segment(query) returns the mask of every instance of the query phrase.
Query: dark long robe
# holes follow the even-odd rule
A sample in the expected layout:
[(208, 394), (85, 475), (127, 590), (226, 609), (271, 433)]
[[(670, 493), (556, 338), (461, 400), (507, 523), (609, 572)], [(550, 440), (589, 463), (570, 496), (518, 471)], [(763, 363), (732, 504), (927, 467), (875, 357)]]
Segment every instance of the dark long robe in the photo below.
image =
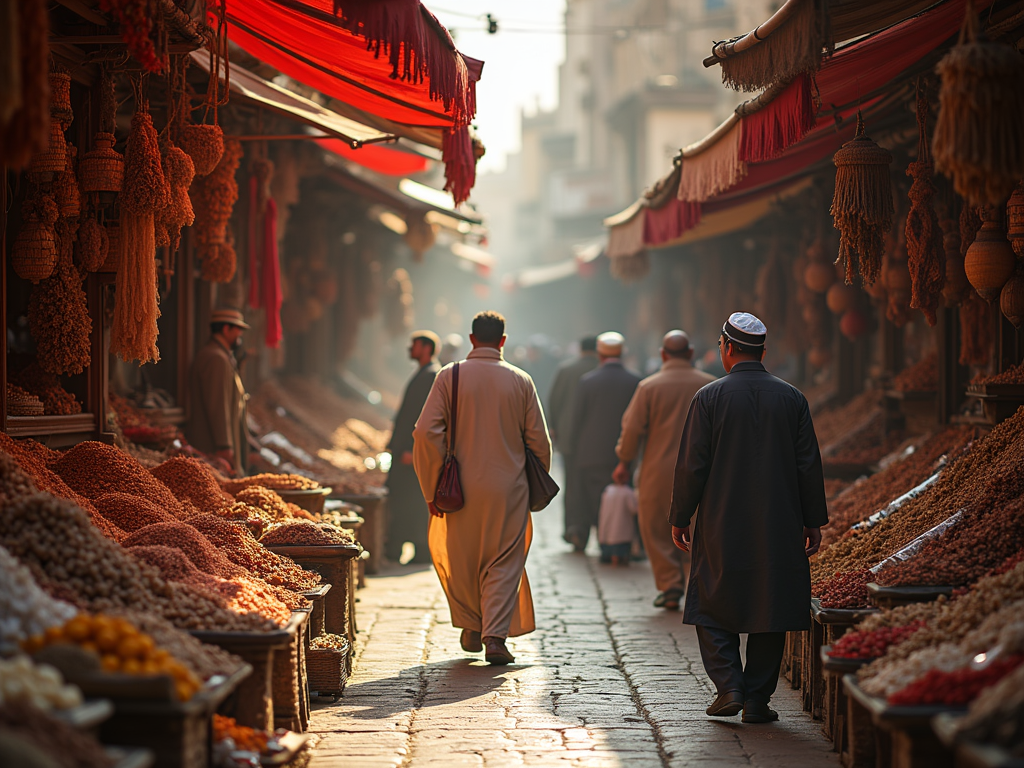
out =
[(429, 513), (421, 493), (419, 483), (412, 465), (406, 465), (401, 462), (403, 453), (412, 452), (414, 444), (413, 431), (440, 367), (436, 361), (432, 361), (417, 371), (407, 385), (400, 408), (395, 417), (393, 431), (388, 449), (392, 456), (392, 463), (387, 482), (389, 491), (388, 508), (389, 521), (385, 553), (389, 560), (397, 560), (401, 553), (403, 541), (412, 541), (416, 546), (416, 561), (429, 562), (427, 539)]
[(828, 522), (821, 458), (806, 398), (798, 389), (768, 373), (758, 361), (735, 364), (730, 374), (701, 388), (692, 400), (682, 436), (676, 468), (670, 523), (685, 528), (700, 507), (692, 533), (692, 568), (683, 616), (684, 623), (715, 627), (738, 633), (782, 632), (809, 628), (810, 572), (804, 549), (803, 527), (821, 527)]

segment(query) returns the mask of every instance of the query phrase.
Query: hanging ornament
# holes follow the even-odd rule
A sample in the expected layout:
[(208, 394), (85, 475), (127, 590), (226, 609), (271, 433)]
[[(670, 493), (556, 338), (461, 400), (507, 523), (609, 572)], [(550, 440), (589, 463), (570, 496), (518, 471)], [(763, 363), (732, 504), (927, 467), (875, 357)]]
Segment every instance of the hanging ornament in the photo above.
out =
[(968, 249), (965, 259), (965, 272), (971, 284), (982, 298), (991, 301), (998, 297), (1002, 288), (1013, 273), (1015, 265), (1015, 258), (996, 211), (986, 210), (985, 220), (974, 241)]
[(837, 280), (829, 289), (826, 295), (826, 302), (829, 309), (833, 314), (840, 316), (856, 307), (858, 295), (858, 290), (854, 287)]
[(910, 307), (921, 310), (930, 326), (934, 326), (937, 322), (936, 311), (939, 305), (943, 285), (945, 281), (945, 258), (942, 233), (932, 201), (936, 191), (932, 181), (932, 165), (927, 137), (928, 104), (922, 84), (919, 79), (917, 89), (917, 120), (919, 135), (917, 160), (909, 164), (906, 173), (913, 179), (909, 194), (910, 206), (905, 225), (905, 232), (912, 289)]
[(858, 112), (856, 137), (837, 151), (833, 158), (837, 169), (834, 198), (831, 209), (835, 227), (840, 233), (839, 255), (836, 262), (844, 265), (847, 284), (852, 284), (858, 271), (864, 284), (872, 284), (878, 277), (881, 269), (884, 237), (891, 227), (894, 210), (889, 167), (892, 161), (892, 155), (867, 137), (862, 116)]
[(986, 40), (979, 32), (976, 14), (971, 4), (966, 4), (967, 9), (958, 42), (936, 66), (941, 79), (940, 108), (933, 143), (933, 152), (936, 169), (951, 178), (956, 192), (973, 206), (1001, 205), (1024, 174), (1024, 134), (1020, 131), (1024, 121), (1024, 58), (1011, 46)]

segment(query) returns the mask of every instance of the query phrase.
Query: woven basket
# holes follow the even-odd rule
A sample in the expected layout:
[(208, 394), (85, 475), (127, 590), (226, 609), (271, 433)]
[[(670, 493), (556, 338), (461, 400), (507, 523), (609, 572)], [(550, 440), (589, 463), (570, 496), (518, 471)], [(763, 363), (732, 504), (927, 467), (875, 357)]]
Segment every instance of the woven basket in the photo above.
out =
[(30, 219), (24, 223), (12, 247), (12, 261), (15, 272), (20, 277), (35, 283), (50, 277), (56, 264), (57, 257), (54, 232), (52, 228), (37, 220)]
[(297, 638), (289, 644), (288, 648), (276, 651), (274, 655), (272, 677), (273, 714), (276, 727), (283, 727), (289, 730), (302, 731), (300, 707), (299, 654), (299, 646), (302, 642), (302, 638)]
[(61, 70), (50, 71), (48, 76), (51, 96), (50, 111), (52, 118), (61, 124), (63, 130), (67, 130), (73, 120), (74, 115), (72, 110), (70, 94), (71, 76), (68, 72)]
[(196, 176), (207, 176), (216, 168), (224, 152), (224, 145), (223, 132), (219, 125), (186, 125), (181, 128), (178, 145), (192, 159)]
[(340, 696), (343, 692), (349, 676), (349, 667), (350, 645), (346, 642), (343, 647), (332, 649), (311, 648), (307, 651), (306, 668), (307, 672), (309, 689), (316, 692), (320, 695), (327, 695)]
[(81, 190), (85, 192), (121, 192), (124, 167), (124, 157), (113, 148), (116, 140), (114, 134), (99, 132), (94, 136), (94, 148), (83, 157), (79, 169)]
[(44, 173), (58, 173), (64, 171), (66, 164), (66, 142), (61, 125), (58, 120), (52, 120), (50, 128), (50, 139), (46, 150), (33, 156), (28, 172), (35, 174)]
[(77, 154), (77, 150), (70, 142), (67, 146), (66, 163), (64, 172), (58, 175), (53, 187), (53, 193), (62, 218), (78, 218), (81, 211), (81, 202), (80, 193), (74, 171), (74, 162)]

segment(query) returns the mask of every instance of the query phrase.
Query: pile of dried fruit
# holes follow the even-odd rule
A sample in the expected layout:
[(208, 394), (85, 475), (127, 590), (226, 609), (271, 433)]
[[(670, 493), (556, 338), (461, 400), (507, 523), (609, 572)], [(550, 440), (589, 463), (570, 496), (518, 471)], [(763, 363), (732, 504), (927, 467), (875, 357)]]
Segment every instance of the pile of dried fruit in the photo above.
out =
[(915, 364), (905, 369), (894, 378), (892, 384), (892, 389), (902, 392), (931, 392), (937, 390), (939, 377), (937, 353), (931, 353)]
[(972, 380), (972, 384), (982, 385), (995, 384), (1024, 385), (1024, 362), (1012, 367), (1001, 373), (989, 376), (985, 376), (979, 375)]
[(885, 427), (885, 417), (879, 413), (863, 428), (832, 444), (829, 450), (823, 454), (823, 462), (826, 467), (845, 465), (874, 465), (897, 449), (906, 440), (906, 435), (901, 431), (887, 431)]
[(984, 744), (994, 744), (1010, 751), (1017, 758), (1024, 752), (1024, 664), (994, 685), (982, 691), (972, 703), (967, 714), (957, 725), (958, 738)]
[(80, 689), (73, 685), (66, 685), (59, 671), (53, 667), (45, 664), (35, 664), (28, 656), (21, 654), (9, 660), (0, 659), (0, 706), (7, 704), (20, 704), (33, 706), (43, 711), (62, 710), (78, 706), (84, 701)]
[(273, 528), (262, 537), (261, 543), (265, 545), (307, 545), (309, 546), (354, 544), (354, 538), (350, 531), (337, 529), (327, 524), (307, 521), (298, 521), (291, 523), (284, 523)]
[(293, 503), (284, 501), (277, 492), (265, 487), (256, 485), (244, 488), (235, 494), (236, 501), (259, 510), (267, 521), (271, 523), (288, 521), (298, 519), (314, 519), (310, 513)]
[(319, 483), (310, 478), (295, 474), (263, 473), (247, 477), (227, 480), (223, 488), (229, 493), (236, 496), (241, 490), (254, 486), (260, 486), (277, 491), (314, 490), (321, 487)]
[(190, 501), (200, 512), (214, 512), (231, 503), (231, 497), (221, 489), (215, 477), (208, 467), (197, 459), (183, 456), (176, 456), (151, 469), (152, 475), (168, 487), (179, 501)]
[(829, 652), (830, 656), (838, 658), (863, 659), (876, 658), (883, 656), (891, 645), (896, 645), (902, 642), (915, 632), (924, 626), (924, 621), (916, 621), (912, 623), (897, 627), (885, 626), (869, 631), (857, 630), (849, 632), (841, 637), (832, 647)]
[(190, 524), (176, 521), (159, 523), (147, 526), (132, 533), (124, 542), (124, 546), (130, 548), (142, 546), (164, 546), (178, 549), (202, 572), (222, 578), (229, 578), (243, 574), (243, 569), (229, 560), (224, 554), (211, 544), (207, 537)]
[(812, 564), (812, 580), (815, 585), (815, 595), (830, 590), (829, 581), (842, 573), (850, 573), (872, 567), (909, 544), (915, 538), (964, 509), (990, 509), (1003, 505), (1024, 494), (1024, 474), (1018, 470), (1024, 458), (1024, 406), (1015, 415), (995, 427), (988, 435), (974, 442), (970, 450), (944, 470), (938, 481), (920, 496), (908, 502), (896, 512), (869, 529), (841, 539), (819, 554)]
[(23, 645), (26, 651), (33, 654), (50, 645), (70, 643), (100, 656), (102, 667), (105, 671), (142, 676), (168, 675), (173, 679), (176, 698), (180, 701), (188, 701), (202, 687), (199, 678), (186, 666), (177, 660), (165, 649), (158, 648), (153, 638), (138, 630), (129, 620), (99, 614), (91, 615), (82, 612), (60, 627), (52, 627), (43, 634), (29, 638)]
[(821, 608), (834, 609), (850, 609), (864, 607), (868, 605), (868, 593), (867, 584), (873, 580), (872, 574), (867, 569), (851, 572), (847, 572), (839, 574), (822, 585), (814, 585), (813, 593), (819, 596)]
[(20, 737), (35, 747), (60, 768), (114, 768), (115, 762), (95, 738), (82, 732), (72, 725), (51, 716), (36, 707), (19, 702), (0, 705), (0, 732)]
[(96, 497), (93, 501), (94, 506), (101, 515), (124, 532), (131, 533), (145, 527), (159, 523), (178, 522), (175, 517), (144, 498), (126, 493), (109, 493)]
[(1016, 655), (997, 660), (984, 667), (965, 667), (951, 671), (930, 670), (921, 677), (902, 689), (888, 696), (888, 702), (893, 705), (930, 705), (939, 704), (952, 706), (968, 704), (975, 699), (982, 690), (997, 683), (1024, 662), (1024, 656)]
[(827, 451), (834, 443), (849, 434), (856, 431), (881, 413), (881, 393), (876, 391), (866, 391), (840, 407), (828, 409), (813, 416), (813, 423), (818, 442), (823, 451)]
[(956, 459), (968, 448), (976, 433), (971, 427), (949, 427), (927, 439), (912, 452), (891, 464), (883, 470), (858, 482), (839, 497), (829, 503), (829, 525), (822, 530), (822, 551), (838, 539), (848, 534), (850, 527), (885, 507), (892, 501), (927, 479), (937, 468), (942, 457), (946, 457), (947, 463)]

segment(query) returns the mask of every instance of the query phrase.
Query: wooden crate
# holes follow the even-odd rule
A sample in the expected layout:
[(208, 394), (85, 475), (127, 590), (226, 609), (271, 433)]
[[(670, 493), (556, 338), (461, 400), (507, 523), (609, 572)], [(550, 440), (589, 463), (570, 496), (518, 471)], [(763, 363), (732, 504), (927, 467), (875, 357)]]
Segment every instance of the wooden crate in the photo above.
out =
[(309, 698), (306, 674), (305, 652), (306, 648), (306, 626), (309, 616), (308, 612), (295, 612), (293, 616), (294, 633), (286, 647), (278, 650), (274, 655), (271, 679), (274, 727), (302, 733), (306, 730), (309, 720)]
[(346, 637), (350, 643), (354, 643), (356, 630), (354, 589), (355, 575), (354, 564), (362, 549), (357, 545), (300, 546), (296, 545), (272, 545), (267, 548), (276, 553), (290, 558), (303, 568), (319, 573), (325, 582), (332, 585), (325, 598), (324, 628), (326, 632)]
[(376, 574), (379, 570), (383, 560), (383, 554), (386, 536), (387, 492), (382, 495), (355, 495), (337, 494), (332, 497), (363, 508), (361, 514), (363, 522), (359, 530), (359, 542), (367, 552), (368, 556), (364, 564), (365, 572), (369, 574)]

